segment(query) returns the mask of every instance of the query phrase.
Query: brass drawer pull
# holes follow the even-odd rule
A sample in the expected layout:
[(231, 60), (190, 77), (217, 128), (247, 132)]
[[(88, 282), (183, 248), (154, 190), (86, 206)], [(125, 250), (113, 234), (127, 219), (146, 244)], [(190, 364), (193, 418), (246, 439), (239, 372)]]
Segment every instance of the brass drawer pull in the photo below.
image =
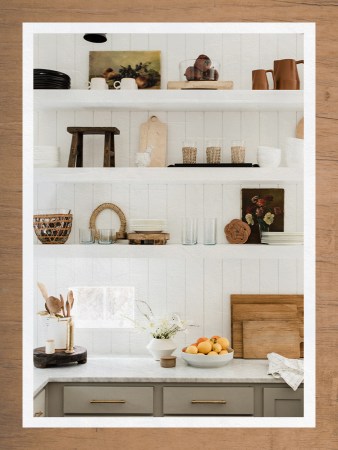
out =
[(226, 401), (224, 400), (191, 400), (191, 403), (194, 404), (226, 404)]
[(35, 417), (40, 417), (44, 415), (45, 414), (41, 411), (39, 411), (35, 413), (34, 416)]
[(106, 404), (104, 403), (111, 404), (117, 404), (126, 403), (126, 401), (124, 400), (90, 400), (90, 403), (95, 404)]

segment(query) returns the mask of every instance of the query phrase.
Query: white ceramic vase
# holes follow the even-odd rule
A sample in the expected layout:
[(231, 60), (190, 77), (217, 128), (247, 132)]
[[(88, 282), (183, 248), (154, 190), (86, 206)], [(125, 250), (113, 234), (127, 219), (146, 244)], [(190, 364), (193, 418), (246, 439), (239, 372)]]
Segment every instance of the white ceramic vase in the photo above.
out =
[(161, 357), (168, 356), (169, 356), (175, 351), (177, 347), (173, 340), (171, 339), (162, 339), (152, 338), (147, 347), (148, 350), (155, 360), (159, 361)]

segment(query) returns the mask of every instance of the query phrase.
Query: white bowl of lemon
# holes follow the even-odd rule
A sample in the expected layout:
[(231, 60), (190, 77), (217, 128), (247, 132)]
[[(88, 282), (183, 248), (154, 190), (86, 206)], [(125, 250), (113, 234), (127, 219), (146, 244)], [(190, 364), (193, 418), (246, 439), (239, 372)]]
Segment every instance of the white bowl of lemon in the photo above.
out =
[(211, 368), (224, 366), (232, 360), (234, 355), (234, 351), (230, 346), (229, 340), (226, 338), (218, 336), (214, 336), (210, 338), (201, 337), (194, 343), (182, 349), (181, 356), (184, 361), (190, 366), (202, 368)]

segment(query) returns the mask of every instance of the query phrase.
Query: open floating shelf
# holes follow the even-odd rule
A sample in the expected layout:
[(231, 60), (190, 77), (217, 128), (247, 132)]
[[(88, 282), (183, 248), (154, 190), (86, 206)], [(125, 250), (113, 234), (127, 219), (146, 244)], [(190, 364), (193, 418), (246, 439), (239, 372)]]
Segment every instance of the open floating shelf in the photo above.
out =
[(114, 90), (104, 91), (96, 91), (72, 89), (68, 90), (34, 90), (34, 109), (39, 110), (67, 110), (90, 109), (107, 109), (117, 111), (217, 111), (303, 111), (303, 91), (278, 91), (270, 90), (266, 91), (238, 90), (160, 90), (118, 91)]
[(129, 183), (152, 184), (186, 184), (190, 183), (223, 184), (255, 182), (260, 185), (275, 183), (300, 183), (303, 179), (303, 171), (291, 168), (283, 167), (271, 169), (254, 167), (250, 168), (176, 168), (172, 167), (168, 168), (139, 168), (135, 167), (115, 168), (98, 168), (40, 168), (34, 170), (34, 182), (39, 183), (45, 182), (66, 183)]
[(56, 258), (60, 257), (75, 258), (180, 258), (204, 258), (229, 259), (303, 259), (304, 248), (303, 245), (281, 245), (281, 246), (257, 244), (237, 245), (226, 244), (206, 245), (201, 244), (193, 245), (170, 244), (164, 245), (129, 245), (127, 241), (119, 241), (118, 243), (107, 245), (94, 244), (88, 245), (71, 244), (57, 245), (46, 245), (40, 244), (34, 245), (34, 257)]

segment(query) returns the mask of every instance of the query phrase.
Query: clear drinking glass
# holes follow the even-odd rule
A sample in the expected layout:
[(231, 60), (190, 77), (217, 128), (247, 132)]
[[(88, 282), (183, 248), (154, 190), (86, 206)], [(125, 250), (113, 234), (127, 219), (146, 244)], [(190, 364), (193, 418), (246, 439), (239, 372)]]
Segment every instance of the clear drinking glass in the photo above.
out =
[(108, 244), (112, 244), (113, 242), (113, 238), (112, 229), (99, 229), (98, 232), (99, 237), (98, 239), (98, 243), (101, 244), (107, 245)]
[(207, 139), (206, 144), (206, 159), (208, 164), (220, 164), (221, 160), (222, 146), (222, 139), (218, 138), (210, 138), (212, 139)]
[(79, 229), (79, 240), (80, 244), (93, 244), (95, 241), (95, 230), (90, 228), (85, 228), (87, 229)]
[(241, 164), (245, 162), (245, 141), (241, 140), (236, 140), (231, 142), (231, 162), (234, 164)]
[(196, 164), (197, 150), (197, 144), (195, 140), (184, 140), (182, 144), (182, 150), (183, 164)]
[(198, 222), (196, 218), (183, 218), (182, 221), (182, 244), (185, 245), (192, 245), (197, 244), (197, 238)]
[(205, 218), (204, 221), (204, 239), (203, 243), (206, 245), (215, 245), (216, 243), (216, 239), (217, 219), (215, 218)]

